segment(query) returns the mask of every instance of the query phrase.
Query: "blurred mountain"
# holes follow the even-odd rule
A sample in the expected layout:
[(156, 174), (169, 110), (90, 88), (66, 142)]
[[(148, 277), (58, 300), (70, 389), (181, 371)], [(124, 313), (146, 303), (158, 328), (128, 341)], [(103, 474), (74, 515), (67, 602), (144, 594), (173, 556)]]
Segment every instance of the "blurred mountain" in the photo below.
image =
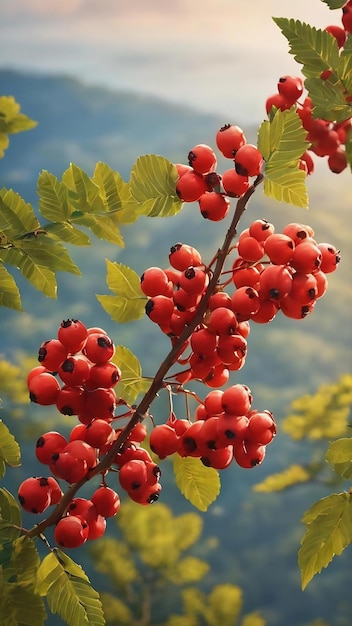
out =
[[(39, 122), (37, 129), (10, 136), (10, 146), (0, 164), (0, 185), (18, 192), (36, 208), (36, 178), (43, 168), (60, 176), (72, 161), (92, 174), (96, 162), (105, 161), (128, 179), (130, 168), (139, 155), (149, 153), (161, 154), (174, 162), (186, 162), (188, 150), (197, 143), (215, 144), (215, 134), (219, 126), (229, 122), (241, 125), (241, 120), (207, 115), (144, 96), (89, 87), (73, 79), (24, 74), (2, 70), (0, 74), (0, 94), (13, 96), (20, 102), (23, 112)], [(309, 449), (286, 438), (279, 433), (262, 466), (253, 472), (228, 470), (222, 474), (222, 491), (217, 502), (204, 517), (207, 536), (218, 535), (221, 543), (212, 558), (213, 583), (229, 580), (243, 585), (249, 610), (266, 608), (270, 626), (301, 626), (319, 615), (336, 626), (346, 626), (345, 617), (352, 612), (344, 579), (347, 569), (344, 557), (334, 567), (338, 582), (334, 591), (326, 592), (333, 585), (330, 571), (321, 576), (302, 597), (296, 560), (299, 539), (303, 531), (299, 521), (305, 509), (316, 499), (327, 493), (322, 487), (299, 488), (284, 495), (260, 496), (251, 492), (251, 486), (269, 474), (309, 455)], [(337, 272), (329, 276), (329, 290), (311, 315), (300, 323), (278, 315), (272, 324), (264, 326), (252, 324), (246, 364), (232, 381), (248, 384), (254, 394), (256, 408), (272, 409), (279, 424), (292, 398), (305, 393), (313, 393), (318, 385), (331, 381), (351, 368), (351, 335), (350, 314), (352, 307), (350, 222), (352, 200), (350, 174), (332, 175), (321, 158), (308, 182), (310, 201), (309, 211), (274, 202), (265, 197), (259, 187), (242, 219), (241, 229), (262, 216), (274, 223), (277, 231), (290, 221), (308, 223), (314, 228), (317, 240), (333, 242), (342, 252), (342, 262)], [(91, 248), (70, 248), (71, 255), (82, 271), (83, 277), (59, 274), (57, 300), (47, 299), (28, 285), (14, 272), (21, 289), (25, 314), (2, 309), (0, 355), (12, 358), (22, 351), (35, 355), (42, 340), (53, 338), (62, 319), (78, 317), (89, 326), (102, 326), (111, 334), (116, 344), (126, 345), (140, 358), (145, 376), (151, 376), (168, 351), (169, 342), (148, 319), (116, 326), (101, 308), (94, 294), (108, 293), (105, 281), (105, 259), (122, 261), (140, 274), (151, 265), (167, 266), (170, 247), (178, 241), (193, 244), (208, 261), (222, 242), (229, 221), (209, 223), (202, 218), (196, 204), (186, 206), (176, 219), (141, 218), (137, 223), (124, 229), (125, 249), (95, 240)], [(163, 493), (166, 502), (180, 510), (189, 508), (173, 486), (166, 468)], [(164, 419), (167, 404), (161, 397), (152, 408), (156, 422)], [(27, 420), (40, 422), (41, 414), (37, 407), (28, 406)], [(256, 129), (262, 120), (257, 120), (252, 128), (244, 128), (249, 141), (255, 141)], [(176, 412), (185, 410), (179, 399), (175, 398)]]

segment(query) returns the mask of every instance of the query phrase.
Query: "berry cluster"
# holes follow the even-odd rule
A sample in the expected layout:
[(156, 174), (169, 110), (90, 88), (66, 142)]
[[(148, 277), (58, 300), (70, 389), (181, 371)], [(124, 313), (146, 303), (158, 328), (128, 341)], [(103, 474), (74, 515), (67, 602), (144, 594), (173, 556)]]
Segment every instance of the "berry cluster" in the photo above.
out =
[[(117, 365), (111, 361), (115, 348), (111, 339), (102, 328), (86, 328), (80, 320), (66, 320), (61, 323), (56, 338), (42, 343), (38, 352), (39, 365), (30, 371), (27, 378), (30, 399), (34, 402), (46, 406), (54, 403), (61, 414), (78, 416), (78, 422), (72, 428), (68, 439), (57, 431), (46, 432), (37, 439), (35, 452), (37, 460), (48, 467), (52, 475), (26, 478), (18, 488), (18, 498), (24, 510), (33, 513), (41, 513), (51, 506), (58, 504), (63, 494), (59, 481), (73, 484), (93, 476), (100, 461), (108, 452), (121, 433), (122, 428), (114, 428), (112, 421), (133, 415), (133, 409), (129, 407), (125, 415), (115, 415), (116, 406), (127, 405), (122, 399), (117, 397), (113, 387), (120, 381), (121, 373)], [(116, 491), (107, 486), (105, 478), (109, 469), (101, 472), (101, 484), (94, 492), (91, 499), (74, 498), (69, 502), (63, 515), (56, 524), (53, 537), (58, 545), (68, 548), (78, 547), (88, 540), (96, 539), (104, 533), (106, 526), (106, 518), (116, 515), (120, 507), (120, 497)], [(148, 452), (139, 446), (148, 433), (143, 423), (137, 423), (132, 429), (128, 438), (112, 461), (111, 467), (119, 473), (120, 485), (134, 501), (149, 504), (157, 499), (161, 488), (159, 483), (160, 471)]]
[[(327, 163), (331, 172), (339, 174), (347, 168), (346, 145), (352, 126), (352, 116), (343, 122), (335, 123), (313, 116), (313, 103), (310, 97), (306, 97), (301, 104), (299, 101), (304, 91), (303, 81), (300, 77), (282, 76), (278, 81), (276, 93), (266, 99), (266, 110), (268, 115), (273, 107), (282, 110), (286, 110), (294, 106), (302, 122), (303, 127), (307, 132), (307, 139), (311, 144), (309, 150), (302, 156), (300, 167), (305, 170), (308, 175), (314, 171), (314, 162), (310, 153), (314, 154), (319, 157), (327, 157)], [(342, 9), (342, 25), (328, 25), (325, 30), (336, 39), (340, 52), (344, 48), (348, 34), (352, 33), (352, 1), (349, 0)], [(334, 73), (329, 68), (321, 73), (320, 78), (324, 81), (328, 80)], [(352, 94), (345, 92), (345, 99), (347, 103), (351, 102)]]
[(178, 420), (172, 412), (165, 424), (155, 426), (150, 436), (150, 444), (152, 451), (162, 459), (177, 452), (182, 457), (188, 456), (199, 457), (204, 465), (221, 470), (226, 468), (234, 461), (243, 468), (251, 468), (261, 463), (265, 457), (266, 447), (273, 439), (276, 433), (276, 425), (272, 414), (268, 411), (258, 411), (251, 408), (252, 396), (250, 389), (246, 386), (241, 384), (235, 384), (224, 390), (214, 389), (207, 394), (203, 403), (199, 404), (195, 412), (194, 421)]
[(233, 162), (233, 166), (225, 171), (220, 175), (216, 172), (217, 158), (211, 147), (205, 144), (195, 145), (188, 154), (188, 165), (182, 164), (175, 164), (179, 177), (176, 187), (176, 191), (181, 200), (188, 202), (198, 201), (201, 214), (206, 219), (213, 221), (220, 221), (226, 216), (230, 208), (230, 198), (240, 197), (249, 189), (251, 177), (257, 177), (261, 172), (263, 164), (263, 158), (257, 147), (247, 142), (243, 130), (235, 125), (226, 124), (218, 130), (215, 138), (217, 147), (223, 156)]
[[(292, 319), (302, 319), (312, 312), (318, 299), (323, 296), (327, 288), (327, 274), (335, 270), (340, 260), (340, 254), (332, 244), (315, 242), (313, 230), (308, 226), (298, 223), (290, 223), (280, 233), (276, 233), (274, 226), (265, 220), (259, 219), (242, 231), (234, 248), (236, 255), (229, 273), (231, 278), (224, 283), (218, 282), (209, 296), (208, 305), (203, 317), (192, 332), (184, 349), (190, 348), (189, 356), (180, 358), (180, 363), (187, 363), (188, 369), (176, 375), (179, 382), (197, 379), (212, 387), (223, 386), (228, 380), (230, 371), (239, 370), (244, 364), (247, 352), (247, 337), (249, 333), (249, 322), (266, 323), (271, 322), (279, 311)], [(141, 289), (147, 297), (146, 313), (172, 341), (180, 336), (184, 329), (197, 316), (198, 306), (208, 287), (212, 269), (203, 263), (200, 253), (189, 245), (179, 243), (171, 248), (169, 256), (170, 267), (163, 269), (156, 267), (147, 268), (141, 278)], [(235, 287), (234, 292), (224, 288), (229, 286)]]

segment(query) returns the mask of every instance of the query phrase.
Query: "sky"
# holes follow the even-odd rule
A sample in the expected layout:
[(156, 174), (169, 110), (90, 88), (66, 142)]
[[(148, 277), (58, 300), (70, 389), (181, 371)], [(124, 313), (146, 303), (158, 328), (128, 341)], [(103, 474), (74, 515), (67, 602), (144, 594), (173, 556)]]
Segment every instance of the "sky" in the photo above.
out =
[(330, 23), (341, 24), (341, 10), (331, 11), (322, 0), (60, 0), (0, 0), (0, 67), (45, 73), (75, 76), (87, 84), (140, 92), (205, 111), (240, 117), (241, 121), (257, 123), (263, 116), (266, 97), (275, 92), (278, 78), (285, 74), (299, 74), (299, 67), (288, 52), (287, 41), (272, 20), (271, 16), (295, 18), (322, 29)]

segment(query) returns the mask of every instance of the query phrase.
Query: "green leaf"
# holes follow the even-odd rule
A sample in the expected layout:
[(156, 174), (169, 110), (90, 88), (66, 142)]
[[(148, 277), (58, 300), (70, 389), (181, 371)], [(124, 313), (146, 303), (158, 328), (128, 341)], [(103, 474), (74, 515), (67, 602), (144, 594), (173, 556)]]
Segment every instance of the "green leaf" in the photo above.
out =
[(176, 193), (176, 184), (178, 177), (177, 171), (174, 165), (164, 157), (153, 155), (145, 155), (138, 158), (131, 171), (131, 179), (130, 181), (132, 198), (139, 204), (139, 212), (150, 217), (165, 217), (175, 215), (182, 209), (183, 203), (178, 197)]
[(100, 190), (97, 184), (79, 167), (72, 163), (62, 176), (62, 181), (69, 189), (69, 197), (75, 209), (80, 211), (92, 213), (96, 212), (101, 213), (104, 211), (104, 205), (100, 195)]
[(39, 196), (39, 210), (44, 217), (50, 221), (55, 222), (64, 222), (68, 220), (71, 214), (71, 208), (68, 201), (68, 189), (66, 185), (57, 179), (58, 178), (44, 169), (39, 176), (37, 182), (37, 192)]
[(35, 238), (25, 239), (16, 242), (16, 246), (23, 255), (30, 257), (33, 263), (47, 267), (52, 271), (62, 271), (71, 273), (77, 275), (82, 275), (77, 265), (72, 260), (66, 248), (60, 243), (45, 235), (42, 235)]
[(21, 465), (21, 459), (20, 448), (14, 437), (10, 432), (8, 428), (1, 419), (0, 422), (0, 459), (4, 461), (8, 465), (12, 467), (17, 467)]
[(6, 250), (0, 250), (0, 257), (2, 261), (18, 268), (22, 275), (37, 289), (42, 292), (47, 296), (55, 299), (57, 295), (57, 285), (54, 272), (40, 264), (34, 263), (32, 259), (21, 251), (14, 248)]
[(98, 216), (91, 213), (83, 213), (79, 212), (76, 214), (72, 214), (71, 218), (71, 222), (87, 227), (100, 239), (105, 240), (124, 248), (124, 241), (122, 236), (113, 220), (109, 215), (104, 213)]
[(12, 494), (4, 488), (0, 488), (0, 541), (3, 542), (12, 541), (19, 537), (21, 533), (20, 529), (22, 524), (21, 511), (18, 503)]
[(16, 571), (16, 583), (23, 585), (31, 585), (34, 591), (34, 585), (36, 581), (37, 572), (40, 562), (39, 556), (37, 552), (35, 542), (27, 536), (22, 535), (13, 542), (10, 564), (14, 566)]
[(91, 244), (90, 240), (87, 234), (75, 227), (69, 222), (53, 222), (45, 225), (45, 230), (49, 235), (54, 237), (60, 241), (64, 241), (73, 245), (82, 246), (86, 246)]
[(25, 202), (21, 196), (10, 189), (10, 191), (4, 188), (0, 190), (0, 232), (5, 234), (10, 241), (19, 236), (23, 236), (24, 234), (34, 232), (40, 228), (40, 225), (36, 217), (31, 204)]
[(207, 613), (207, 623), (210, 626), (217, 626), (220, 624), (223, 626), (231, 626), (237, 622), (242, 606), (242, 591), (238, 586), (230, 584), (222, 584), (214, 586), (209, 595), (208, 598), (209, 611)]
[(352, 478), (352, 438), (342, 438), (330, 443), (326, 455), (326, 460), (333, 465), (335, 472), (347, 479)]
[(145, 308), (146, 298), (141, 289), (140, 284), (140, 277), (129, 267), (117, 262), (112, 262), (106, 259), (107, 269), (107, 284), (110, 290), (114, 292), (115, 296), (96, 295), (98, 300), (114, 321), (121, 323), (139, 319), (145, 314)]
[(57, 614), (70, 626), (104, 626), (105, 621), (98, 593), (91, 586), (89, 580), (82, 568), (73, 562), (68, 556), (57, 550), (44, 558), (38, 570), (36, 592), (41, 596), (46, 597), (50, 609), (53, 614)]
[(331, 10), (336, 9), (342, 8), (346, 3), (346, 0), (321, 0), (326, 3)]
[(134, 404), (139, 394), (147, 391), (150, 387), (151, 381), (142, 377), (142, 369), (138, 358), (126, 347), (120, 345), (116, 347), (114, 356), (112, 360), (120, 369), (122, 374), (120, 380), (115, 389), (117, 396), (122, 397), (128, 404)]
[(0, 263), (0, 306), (4, 306), (20, 311), (22, 310), (21, 303), (20, 293), (18, 288), (14, 279), (4, 266)]
[(302, 465), (293, 464), (281, 472), (267, 476), (263, 481), (253, 486), (255, 492), (269, 493), (275, 491), (281, 491), (297, 484), (306, 482), (310, 480), (310, 474)]
[(348, 119), (352, 116), (352, 105), (346, 102), (342, 89), (339, 89), (337, 85), (332, 84), (329, 80), (323, 81), (319, 78), (313, 77), (305, 80), (305, 85), (314, 104), (314, 117), (332, 121), (333, 122), (342, 122)]
[(290, 46), (290, 52), (298, 63), (302, 64), (302, 73), (307, 77), (318, 77), (323, 70), (330, 69), (336, 69), (339, 65), (339, 49), (335, 38), (330, 35), (326, 30), (316, 29), (316, 28), (298, 20), (283, 18), (273, 18), (274, 22), (277, 24), (288, 41)]
[(264, 193), (269, 196), (281, 202), (283, 201), (304, 208), (308, 207), (308, 200), (305, 182), (306, 175), (299, 167), (299, 160), (306, 150), (309, 144), (306, 140), (306, 132), (303, 127), (294, 107), (285, 111), (277, 110), (273, 116), (270, 122), (264, 122), (259, 129), (258, 146), (263, 152), (266, 163), (264, 181)]
[(352, 499), (351, 494), (345, 492), (338, 494), (332, 494), (315, 503), (305, 514), (302, 520), (307, 526), (307, 530), (301, 541), (301, 546), (298, 555), (298, 562), (302, 579), (302, 590), (306, 587), (313, 577), (329, 564), (335, 555), (340, 555), (343, 551), (352, 541)]
[(177, 560), (172, 566), (171, 570), (167, 574), (167, 578), (175, 584), (180, 585), (199, 582), (209, 571), (209, 564), (199, 558), (191, 556), (187, 556)]
[(202, 511), (206, 511), (211, 503), (215, 501), (220, 492), (220, 481), (219, 472), (213, 468), (204, 466), (199, 458), (189, 457), (182, 457), (175, 453), (173, 465), (176, 483), (184, 497), (192, 503), (197, 508)]
[(267, 623), (266, 620), (256, 611), (246, 615), (243, 619), (241, 623), (241, 626), (266, 626)]

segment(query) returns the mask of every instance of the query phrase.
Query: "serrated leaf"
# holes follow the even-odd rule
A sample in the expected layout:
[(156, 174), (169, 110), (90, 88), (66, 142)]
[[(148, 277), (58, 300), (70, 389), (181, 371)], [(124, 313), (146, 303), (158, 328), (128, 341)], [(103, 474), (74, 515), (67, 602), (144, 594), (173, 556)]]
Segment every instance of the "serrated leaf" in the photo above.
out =
[(71, 209), (68, 200), (68, 191), (67, 186), (54, 175), (44, 169), (40, 174), (37, 181), (37, 192), (39, 196), (39, 209), (42, 215), (48, 220), (54, 222), (64, 222), (68, 220), (71, 214)]
[(305, 514), (302, 520), (308, 527), (306, 532), (301, 541), (301, 546), (298, 555), (298, 562), (302, 579), (302, 590), (306, 587), (315, 575), (328, 565), (336, 555), (340, 555), (343, 551), (352, 541), (352, 499), (351, 494), (345, 492), (338, 494), (332, 494), (315, 503)]
[(346, 3), (346, 0), (321, 0), (325, 3), (326, 3), (331, 10), (336, 9), (342, 8)]
[(299, 160), (309, 145), (306, 139), (306, 133), (294, 107), (285, 111), (277, 110), (269, 123), (269, 129), (267, 123), (259, 133), (260, 144), (266, 156), (266, 163), (264, 179), (264, 193), (269, 196), (281, 202), (285, 202), (304, 208), (308, 207), (308, 200), (305, 182), (306, 175), (299, 167)]
[(78, 166), (72, 163), (63, 174), (62, 181), (69, 189), (69, 198), (76, 210), (92, 213), (96, 212), (100, 213), (104, 212), (104, 205), (100, 195), (100, 191), (98, 185)]
[(20, 449), (19, 445), (7, 427), (1, 419), (0, 422), (0, 458), (8, 465), (12, 467), (17, 467), (21, 465), (21, 458)]
[(272, 150), (271, 145), (271, 134), (270, 123), (268, 120), (264, 120), (260, 126), (258, 132), (258, 137), (257, 146), (266, 162), (269, 158)]
[(133, 223), (139, 216), (136, 203), (132, 201), (130, 190), (130, 184), (124, 181), (119, 173), (111, 169), (106, 163), (98, 162), (96, 166), (92, 180), (99, 186), (101, 196), (111, 219), (116, 224), (124, 224)]
[(39, 566), (40, 562), (39, 556), (36, 547), (35, 542), (27, 536), (22, 535), (12, 543), (12, 551), (10, 561), (10, 565), (14, 566), (16, 573), (16, 583), (23, 585), (29, 585), (33, 587), (36, 581), (37, 570)]
[(1, 263), (0, 266), (0, 306), (4, 306), (20, 311), (22, 310), (21, 303), (20, 293), (15, 281), (11, 274), (7, 270)]
[(352, 96), (352, 33), (349, 33), (346, 40), (340, 55), (340, 73), (339, 77), (343, 85), (346, 90), (346, 95)]
[(330, 35), (326, 30), (319, 29), (298, 20), (274, 17), (273, 20), (277, 24), (288, 41), (290, 46), (290, 52), (298, 63), (302, 64), (302, 72), (306, 77), (319, 76), (322, 71), (328, 69), (336, 69), (339, 65), (339, 49), (335, 38)]
[(342, 90), (336, 84), (332, 84), (329, 80), (323, 81), (319, 78), (314, 77), (305, 80), (305, 85), (314, 104), (313, 114), (315, 118), (320, 118), (325, 120), (329, 120), (333, 122), (342, 122), (348, 119), (352, 116), (352, 105), (346, 102), (344, 94)]
[(6, 250), (0, 250), (0, 258), (6, 263), (18, 268), (22, 275), (37, 289), (46, 295), (47, 297), (56, 298), (57, 294), (57, 285), (55, 275), (51, 270), (41, 265), (34, 263), (30, 257), (25, 255), (22, 251), (13, 248)]
[(141, 289), (140, 284), (140, 278), (135, 271), (125, 265), (116, 262), (112, 262), (106, 259), (107, 269), (107, 284), (110, 290), (114, 292), (115, 296), (110, 296), (98, 295), (96, 296), (103, 308), (107, 311), (114, 321), (121, 323), (139, 319), (145, 314), (145, 308), (146, 298)]
[(310, 474), (302, 465), (293, 464), (281, 472), (267, 476), (263, 481), (254, 485), (253, 490), (257, 492), (268, 493), (275, 491), (281, 491), (290, 487), (310, 480)]
[(202, 511), (206, 511), (210, 505), (219, 495), (221, 486), (219, 472), (213, 468), (204, 466), (199, 458), (189, 457), (185, 457), (175, 454), (173, 465), (176, 483), (184, 497), (192, 503), (197, 508)]
[(9, 542), (14, 540), (20, 536), (21, 532), (20, 528), (22, 523), (21, 512), (18, 502), (10, 492), (4, 488), (0, 488), (0, 538), (1, 542)]
[(54, 223), (45, 224), (45, 230), (49, 235), (54, 237), (60, 241), (64, 241), (73, 245), (82, 246), (86, 246), (91, 244), (90, 240), (87, 234), (75, 227), (69, 222), (52, 222)]
[(352, 478), (352, 438), (342, 438), (330, 443), (326, 453), (326, 460), (333, 465), (335, 472), (347, 479)]
[(77, 265), (72, 260), (66, 248), (59, 242), (45, 235), (32, 238), (16, 241), (16, 247), (24, 255), (30, 257), (33, 263), (47, 267), (52, 271), (62, 271), (71, 273), (77, 275), (82, 275)]
[(164, 157), (153, 155), (145, 155), (138, 158), (131, 171), (130, 185), (132, 198), (139, 204), (139, 212), (150, 217), (165, 217), (175, 215), (181, 210), (183, 203), (178, 197), (176, 193), (176, 184), (178, 177), (177, 171), (174, 165)]
[(71, 222), (88, 227), (98, 238), (117, 245), (123, 248), (124, 246), (124, 241), (122, 236), (112, 218), (107, 214), (96, 215), (91, 213), (85, 213), (79, 212), (76, 214), (72, 214), (71, 218)]
[[(57, 614), (70, 626), (104, 626), (105, 622), (101, 603), (98, 594), (91, 586), (88, 578), (82, 570), (77, 570), (77, 565), (59, 550), (58, 553), (52, 553), (45, 557), (38, 570), (36, 592), (41, 596), (45, 597), (52, 613)], [(71, 573), (72, 569), (75, 573)]]
[(127, 347), (120, 345), (116, 347), (116, 350), (112, 361), (117, 364), (121, 371), (121, 378), (115, 389), (118, 396), (123, 398), (128, 404), (134, 404), (139, 394), (145, 392), (149, 389), (151, 382), (150, 380), (142, 377), (142, 369), (138, 359)]
[(36, 231), (40, 226), (31, 204), (25, 202), (23, 198), (16, 192), (2, 188), (0, 191), (0, 232), (5, 234), (10, 241), (19, 236)]

